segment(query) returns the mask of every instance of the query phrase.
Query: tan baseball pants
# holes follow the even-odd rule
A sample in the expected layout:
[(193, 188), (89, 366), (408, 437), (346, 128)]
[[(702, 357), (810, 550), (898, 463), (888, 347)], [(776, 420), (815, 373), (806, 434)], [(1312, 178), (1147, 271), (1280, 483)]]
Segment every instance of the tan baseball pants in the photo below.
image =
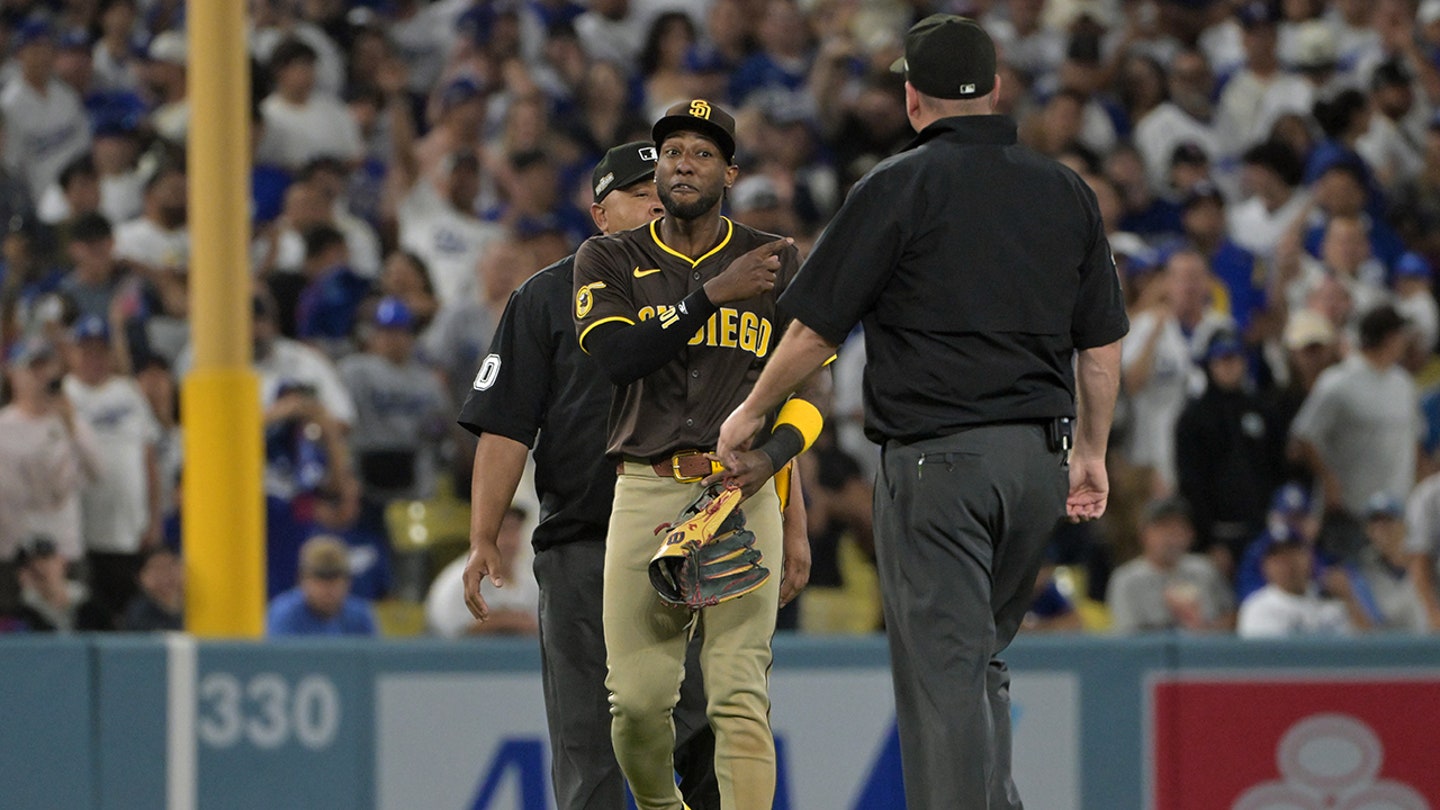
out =
[(614, 750), (640, 810), (678, 810), (683, 806), (673, 767), (674, 728), (670, 713), (677, 702), (692, 618), (703, 626), (701, 664), (707, 696), (707, 713), (716, 737), (715, 769), (724, 810), (769, 810), (775, 791), (775, 749), (769, 722), (768, 675), (781, 576), (782, 550), (781, 510), (772, 480), (741, 506), (771, 576), (762, 587), (743, 597), (693, 613), (663, 605), (649, 582), (648, 565), (659, 544), (655, 526), (673, 519), (703, 489), (699, 483), (685, 484), (658, 476), (646, 465), (627, 461), (617, 483), (607, 540), (603, 611)]

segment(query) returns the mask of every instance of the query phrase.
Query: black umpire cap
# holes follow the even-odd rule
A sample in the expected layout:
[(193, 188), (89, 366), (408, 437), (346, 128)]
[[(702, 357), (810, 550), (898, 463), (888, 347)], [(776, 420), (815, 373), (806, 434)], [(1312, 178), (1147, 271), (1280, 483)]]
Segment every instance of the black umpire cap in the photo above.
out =
[(621, 144), (608, 150), (592, 172), (592, 187), (595, 203), (599, 203), (613, 190), (627, 187), (653, 175), (657, 159), (657, 152), (654, 144), (642, 141)]
[(891, 71), (905, 73), (909, 83), (926, 96), (944, 99), (966, 99), (986, 96), (994, 89), (996, 69), (996, 54), (993, 41), (986, 31), (973, 19), (947, 14), (933, 14), (910, 27), (905, 38), (904, 56), (891, 65)]
[(684, 131), (694, 132), (715, 142), (721, 149), (727, 162), (733, 162), (736, 147), (735, 138), (736, 124), (732, 114), (704, 99), (695, 99), (687, 102), (682, 101), (670, 107), (652, 128), (652, 138), (656, 147), (660, 146), (667, 137), (677, 132)]

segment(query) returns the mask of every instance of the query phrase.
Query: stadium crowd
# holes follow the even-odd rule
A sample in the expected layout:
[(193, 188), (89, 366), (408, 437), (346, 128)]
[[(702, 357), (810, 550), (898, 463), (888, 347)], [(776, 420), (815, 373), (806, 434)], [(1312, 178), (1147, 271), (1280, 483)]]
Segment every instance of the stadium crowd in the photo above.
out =
[[(270, 631), (376, 633), (371, 601), (422, 598), (432, 571), (408, 565), (400, 513), (468, 493), (474, 441), (453, 424), (511, 290), (592, 234), (587, 178), (605, 148), (649, 136), (649, 123), (676, 100), (711, 98), (737, 111), (740, 177), (725, 205), (733, 218), (810, 246), (855, 181), (911, 139), (894, 61), (909, 23), (937, 10), (978, 18), (1001, 48), (1002, 112), (1015, 118), (1024, 143), (1073, 167), (1097, 195), (1132, 317), (1111, 451), (1111, 510), (1099, 524), (1061, 527), (1036, 590), (1031, 629), (1232, 632), (1246, 636), (1440, 630), (1440, 372), (1435, 274), (1440, 238), (1440, 0), (514, 0), (252, 0), (252, 253), (255, 367), (262, 383)], [(177, 392), (189, 366), (186, 38), (181, 0), (0, 0), (0, 327), (5, 381), (0, 418), (0, 631), (178, 628), (183, 597), (178, 501), (184, 463)], [(864, 338), (858, 330), (840, 351), (830, 426), (802, 463), (814, 559), (810, 586), (783, 623), (809, 632), (874, 631), (879, 617), (870, 561), (870, 483), (878, 452), (862, 435)], [(472, 630), (452, 564), (435, 579), (431, 631), (455, 636)], [(503, 632), (532, 632), (535, 591), (521, 584), (505, 595)], [(518, 504), (502, 533), (516, 575), (528, 565), (524, 531), (534, 504)]]

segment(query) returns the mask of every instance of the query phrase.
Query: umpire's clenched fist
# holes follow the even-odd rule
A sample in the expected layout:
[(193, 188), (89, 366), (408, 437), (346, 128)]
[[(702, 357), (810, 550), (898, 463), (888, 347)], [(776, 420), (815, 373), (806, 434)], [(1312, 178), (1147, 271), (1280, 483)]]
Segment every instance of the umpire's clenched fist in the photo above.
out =
[(794, 242), (792, 238), (784, 238), (766, 244), (749, 251), (733, 261), (724, 271), (704, 284), (705, 294), (714, 305), (748, 299), (774, 289), (777, 273), (781, 265), (779, 253)]

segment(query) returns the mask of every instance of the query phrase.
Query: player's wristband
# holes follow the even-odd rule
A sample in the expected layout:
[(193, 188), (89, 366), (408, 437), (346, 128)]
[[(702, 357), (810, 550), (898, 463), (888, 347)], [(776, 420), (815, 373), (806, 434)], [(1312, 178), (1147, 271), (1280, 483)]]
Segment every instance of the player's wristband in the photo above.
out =
[(781, 409), (769, 440), (758, 449), (765, 453), (772, 463), (772, 468), (778, 471), (793, 458), (808, 449), (814, 442), (823, 428), (823, 416), (813, 404), (803, 399), (791, 398)]
[(774, 431), (764, 445), (756, 448), (768, 457), (772, 465), (772, 469), (778, 472), (787, 463), (802, 451), (804, 446), (804, 440), (798, 429), (791, 425), (777, 425)]
[(801, 436), (803, 443), (798, 453), (809, 449), (817, 439), (823, 428), (824, 420), (823, 416), (817, 407), (809, 401), (798, 398), (791, 398), (782, 406), (777, 418), (775, 427), (776, 431), (782, 426), (792, 426)]

